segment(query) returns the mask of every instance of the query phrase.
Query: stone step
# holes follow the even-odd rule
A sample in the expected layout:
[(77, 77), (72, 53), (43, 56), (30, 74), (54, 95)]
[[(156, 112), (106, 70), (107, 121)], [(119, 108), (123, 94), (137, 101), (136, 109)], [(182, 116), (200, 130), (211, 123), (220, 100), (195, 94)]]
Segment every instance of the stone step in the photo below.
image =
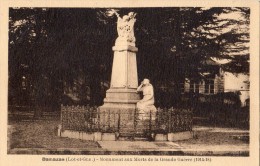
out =
[(129, 134), (120, 134), (118, 138), (119, 141), (128, 141), (126, 140), (135, 141), (145, 141), (149, 140), (145, 135), (141, 134), (131, 134), (127, 133)]
[(124, 137), (146, 137), (146, 134), (142, 132), (137, 132), (139, 133), (135, 132), (131, 132), (133, 133), (120, 133), (119, 136)]
[(134, 140), (137, 141), (148, 141), (149, 139), (145, 137), (134, 137)]
[(149, 139), (145, 137), (120, 137), (119, 136), (118, 141), (148, 141)]

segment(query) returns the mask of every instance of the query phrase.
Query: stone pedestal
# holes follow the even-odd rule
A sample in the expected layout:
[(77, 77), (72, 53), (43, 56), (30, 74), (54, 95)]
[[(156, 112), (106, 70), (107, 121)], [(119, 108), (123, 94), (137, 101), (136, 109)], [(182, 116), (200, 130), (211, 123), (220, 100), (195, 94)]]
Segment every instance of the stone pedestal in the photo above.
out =
[(120, 46), (115, 46), (113, 47), (114, 55), (112, 71), (110, 88), (106, 93), (106, 97), (104, 100), (104, 105), (100, 107), (101, 111), (103, 109), (112, 109), (110, 108), (121, 109), (123, 108), (128, 109), (135, 109), (136, 105), (136, 103), (140, 100), (140, 96), (136, 92), (136, 90), (138, 86), (137, 65), (136, 58), (136, 53), (138, 50), (136, 47), (128, 45), (118, 45)]
[[(124, 133), (133, 132), (129, 130), (134, 129), (134, 112), (136, 108), (136, 104), (140, 99), (140, 95), (136, 91), (138, 84), (137, 66), (136, 57), (136, 53), (138, 50), (135, 46), (127, 45), (117, 45), (113, 47), (114, 55), (112, 71), (110, 87), (106, 93), (106, 97), (104, 100), (104, 105), (100, 106), (99, 109), (101, 114), (100, 119), (101, 126), (104, 130), (110, 127), (117, 127), (119, 124), (120, 133)], [(120, 124), (118, 123), (120, 120)]]

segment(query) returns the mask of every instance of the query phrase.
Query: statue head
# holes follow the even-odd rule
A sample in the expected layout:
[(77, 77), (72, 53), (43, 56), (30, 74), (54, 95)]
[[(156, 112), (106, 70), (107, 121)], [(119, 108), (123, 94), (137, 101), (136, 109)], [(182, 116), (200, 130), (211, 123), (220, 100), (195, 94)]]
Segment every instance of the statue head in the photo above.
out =
[(128, 15), (130, 19), (131, 17), (131, 19), (135, 17), (136, 15), (137, 14), (133, 12), (129, 12)]
[(123, 19), (122, 17), (123, 21), (127, 22), (125, 21), (129, 21), (129, 17), (130, 16), (126, 15), (124, 17), (123, 15)]
[(149, 79), (146, 78), (142, 81), (144, 85), (148, 85), (150, 83)]

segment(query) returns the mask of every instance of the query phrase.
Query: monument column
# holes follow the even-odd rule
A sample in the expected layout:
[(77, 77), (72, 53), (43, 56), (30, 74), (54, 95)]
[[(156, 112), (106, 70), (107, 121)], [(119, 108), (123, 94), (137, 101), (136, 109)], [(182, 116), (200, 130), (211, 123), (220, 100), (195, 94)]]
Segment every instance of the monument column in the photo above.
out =
[(110, 87), (106, 93), (106, 97), (104, 100), (104, 105), (100, 107), (101, 110), (128, 109), (135, 109), (136, 103), (140, 100), (140, 96), (136, 92), (138, 85), (138, 78), (137, 69), (136, 54), (138, 50), (135, 46), (135, 42), (134, 29), (133, 29), (135, 21), (135, 15), (132, 11), (127, 15), (123, 16), (121, 19), (117, 13), (118, 20), (117, 25), (118, 37), (116, 40), (114, 48), (113, 46), (114, 55), (112, 71)]
[(113, 47), (114, 55), (112, 71), (111, 79), (110, 88), (106, 93), (106, 97), (104, 100), (104, 105), (100, 108), (126, 108), (135, 109), (136, 105), (136, 104), (140, 99), (139, 94), (136, 93), (136, 91), (138, 84), (137, 65), (136, 60), (136, 56), (137, 48), (132, 46), (127, 45), (123, 46), (119, 46), (115, 46)]
[(140, 100), (140, 97), (136, 90), (138, 86), (138, 78), (137, 69), (136, 54), (138, 50), (135, 46), (134, 26), (135, 20), (135, 13), (131, 12), (121, 18), (118, 13), (114, 12), (118, 17), (117, 26), (118, 37), (115, 42), (115, 46), (112, 48), (114, 52), (113, 64), (112, 71), (110, 87), (106, 92), (106, 96), (104, 100), (104, 104), (99, 107), (100, 113), (100, 126), (103, 131), (110, 131), (116, 129), (120, 132), (120, 136), (134, 132), (136, 103)]

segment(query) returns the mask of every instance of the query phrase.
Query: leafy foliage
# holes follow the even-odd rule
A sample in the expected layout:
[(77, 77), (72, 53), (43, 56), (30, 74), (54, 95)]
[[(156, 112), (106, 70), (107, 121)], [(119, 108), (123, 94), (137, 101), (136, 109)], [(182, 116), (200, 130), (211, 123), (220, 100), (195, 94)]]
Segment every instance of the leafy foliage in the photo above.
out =
[[(22, 96), (21, 83), (22, 76), (26, 76), (28, 97), (35, 99), (35, 105), (54, 103), (59, 106), (65, 89), (78, 86), (79, 98), (90, 95), (90, 101), (86, 98), (83, 102), (100, 105), (107, 87), (102, 87), (100, 83), (109, 82), (110, 78), (113, 54), (112, 47), (117, 36), (116, 29), (116, 17), (107, 14), (110, 9), (98, 8), (79, 9), (61, 8), (10, 8), (9, 27), (9, 90), (11, 97)], [(249, 72), (249, 62), (248, 46), (249, 38), (249, 8), (134, 8), (121, 8), (117, 9), (121, 16), (131, 11), (137, 12), (137, 21), (135, 25), (136, 44), (139, 50), (137, 56), (139, 80), (147, 76), (157, 88), (163, 84), (174, 87), (177, 100), (180, 89), (179, 84), (186, 77), (196, 77), (200, 68), (207, 67), (202, 62), (210, 57), (215, 57), (220, 59), (227, 58), (232, 61), (223, 67), (230, 72)], [(236, 13), (236, 17), (229, 18), (223, 16)], [(90, 86), (90, 92), (81, 88)]]

